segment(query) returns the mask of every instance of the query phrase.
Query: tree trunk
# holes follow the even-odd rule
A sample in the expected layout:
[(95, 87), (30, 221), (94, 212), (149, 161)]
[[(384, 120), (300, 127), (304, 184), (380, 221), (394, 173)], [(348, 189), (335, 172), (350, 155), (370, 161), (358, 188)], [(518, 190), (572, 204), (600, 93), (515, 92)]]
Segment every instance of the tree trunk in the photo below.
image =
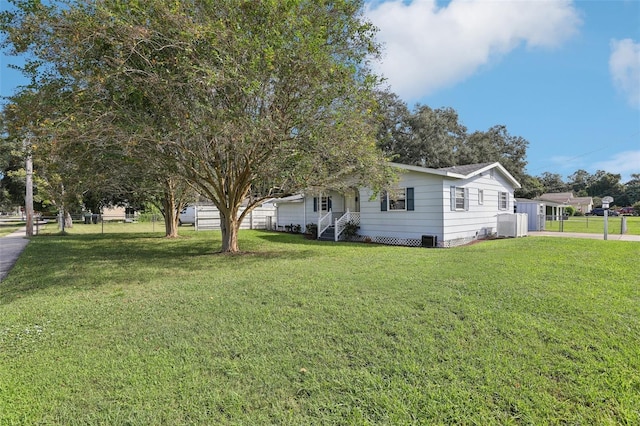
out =
[(65, 228), (71, 228), (73, 227), (73, 223), (71, 215), (68, 211), (65, 211), (64, 216)]
[(220, 209), (220, 216), (222, 236), (222, 247), (221, 251), (224, 253), (239, 253), (238, 238), (238, 234), (240, 223), (237, 218), (237, 208), (236, 211), (228, 212), (224, 212)]
[(165, 224), (165, 238), (178, 238), (178, 221), (179, 217), (177, 209), (175, 197), (171, 191), (167, 191), (163, 199), (164, 222)]

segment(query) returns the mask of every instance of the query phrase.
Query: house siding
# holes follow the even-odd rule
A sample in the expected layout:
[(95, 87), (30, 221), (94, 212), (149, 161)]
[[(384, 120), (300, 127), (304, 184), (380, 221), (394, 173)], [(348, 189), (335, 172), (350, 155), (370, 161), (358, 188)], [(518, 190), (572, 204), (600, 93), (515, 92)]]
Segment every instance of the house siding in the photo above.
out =
[[(314, 210), (314, 196), (305, 196), (302, 201), (292, 202), (275, 202), (277, 209), (277, 220), (278, 228), (283, 228), (289, 225), (300, 225), (303, 232), (308, 224), (317, 224), (320, 212)], [(329, 191), (325, 196), (330, 196), (332, 203), (332, 211), (337, 212), (345, 212), (345, 205), (344, 196), (337, 192), (333, 191)]]
[[(438, 238), (439, 245), (446, 246), (492, 235), (497, 231), (497, 214), (514, 212), (513, 187), (498, 173), (487, 173), (467, 179), (444, 178), (439, 176), (410, 171), (402, 174), (397, 187), (414, 187), (415, 211), (380, 211), (380, 203), (379, 196), (370, 201), (373, 192), (368, 189), (361, 191), (361, 222), (359, 234), (374, 240), (378, 237), (409, 239), (417, 242), (425, 235), (432, 235)], [(468, 210), (460, 210), (452, 211), (450, 207), (451, 197), (451, 186), (459, 187), (468, 189)], [(508, 197), (506, 210), (499, 210), (499, 192), (506, 192)], [(483, 190), (483, 203), (479, 205), (478, 198), (479, 190)]]
[(404, 239), (419, 239), (424, 235), (436, 235), (440, 241), (443, 237), (442, 230), (443, 216), (441, 194), (442, 183), (441, 178), (411, 171), (402, 174), (397, 187), (414, 188), (414, 211), (381, 211), (380, 204), (380, 197), (378, 196), (371, 200), (373, 191), (369, 189), (364, 189), (360, 191), (361, 208), (360, 213), (361, 221), (359, 235), (372, 238), (379, 237), (390, 237)]
[[(399, 181), (396, 186), (400, 188), (413, 188), (413, 210), (382, 210), (380, 196), (368, 188), (361, 188), (358, 193), (360, 208), (360, 227), (358, 233), (361, 239), (388, 244), (409, 245), (420, 245), (424, 236), (436, 236), (439, 246), (452, 246), (495, 234), (497, 230), (497, 219), (499, 214), (512, 214), (514, 210), (513, 186), (517, 185), (508, 174), (504, 174), (497, 166), (487, 167), (484, 171), (478, 170), (479, 174), (469, 173), (466, 179), (461, 174), (448, 171), (441, 172), (417, 169), (407, 165), (407, 169), (401, 168)], [(291, 203), (278, 205), (278, 225), (283, 226), (291, 224), (300, 224), (303, 229), (309, 223), (318, 223), (319, 212), (313, 212), (313, 197), (306, 197), (304, 203)], [(451, 187), (466, 188), (465, 210), (451, 210)], [(333, 212), (344, 212), (345, 196), (331, 190)], [(506, 209), (500, 209), (500, 192), (508, 193)], [(483, 191), (483, 203), (479, 204), (479, 191)]]
[(303, 202), (289, 202), (287, 203), (277, 203), (277, 224), (278, 228), (283, 228), (291, 224), (300, 225), (304, 229), (305, 224), (304, 221), (304, 213), (302, 208)]
[[(499, 173), (485, 173), (465, 180), (455, 179), (444, 179), (442, 188), (444, 209), (443, 232), (443, 241), (467, 240), (491, 235), (496, 232), (498, 214), (513, 213), (514, 209), (513, 189)], [(453, 211), (448, 207), (450, 203), (450, 186), (469, 188), (469, 209), (465, 211)], [(499, 205), (501, 192), (506, 192), (508, 196), (506, 210), (500, 210)], [(479, 204), (478, 196), (479, 190), (483, 190), (483, 203)]]

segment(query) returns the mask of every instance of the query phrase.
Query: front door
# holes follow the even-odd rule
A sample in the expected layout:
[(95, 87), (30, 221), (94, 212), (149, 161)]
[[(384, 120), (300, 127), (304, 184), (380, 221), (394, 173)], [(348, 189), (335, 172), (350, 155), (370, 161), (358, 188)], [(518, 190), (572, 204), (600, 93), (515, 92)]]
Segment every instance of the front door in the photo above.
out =
[(359, 212), (360, 208), (359, 191), (356, 189), (349, 191), (345, 194), (345, 211), (355, 212)]

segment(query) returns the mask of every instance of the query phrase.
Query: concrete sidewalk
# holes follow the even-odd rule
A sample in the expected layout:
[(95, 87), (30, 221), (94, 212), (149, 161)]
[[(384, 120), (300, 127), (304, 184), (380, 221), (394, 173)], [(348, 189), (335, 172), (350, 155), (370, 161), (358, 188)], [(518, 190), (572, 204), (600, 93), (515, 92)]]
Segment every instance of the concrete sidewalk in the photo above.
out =
[(26, 228), (22, 228), (12, 233), (0, 238), (0, 281), (2, 281), (8, 274), (22, 252), (29, 242), (29, 239), (26, 238)]
[[(576, 233), (564, 232), (542, 231), (529, 231), (528, 234), (530, 236), (544, 236), (553, 237), (576, 238), (593, 239), (604, 240), (604, 236), (603, 233)], [(620, 241), (635, 241), (640, 242), (640, 235), (616, 234), (609, 233), (607, 239), (607, 240)]]

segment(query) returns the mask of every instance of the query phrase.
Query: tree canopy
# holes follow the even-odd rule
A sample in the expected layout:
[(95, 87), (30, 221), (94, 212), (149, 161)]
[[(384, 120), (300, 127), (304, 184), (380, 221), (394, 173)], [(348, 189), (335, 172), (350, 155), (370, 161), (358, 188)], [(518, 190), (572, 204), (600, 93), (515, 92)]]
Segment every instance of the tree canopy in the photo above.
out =
[(522, 137), (510, 135), (505, 125), (496, 125), (485, 131), (476, 131), (470, 134), (460, 120), (458, 113), (451, 107), (438, 108), (434, 109), (428, 106), (417, 104), (412, 112), (405, 103), (392, 93), (383, 91), (378, 93), (378, 101), (382, 109), (381, 118), (378, 123), (378, 144), (385, 153), (401, 163), (433, 168), (489, 162), (499, 162), (521, 183), (525, 182), (526, 154), (528, 141)]
[(376, 147), (373, 92), (379, 80), (369, 69), (368, 62), (378, 54), (374, 27), (362, 17), (362, 1), (294, 0), (290, 1), (194, 0), (181, 2), (154, 0), (143, 2), (123, 2), (115, 0), (50, 2), (17, 1), (18, 12), (5, 12), (2, 23), (7, 45), (32, 58), (24, 70), (32, 75), (34, 88), (56, 87), (45, 100), (65, 97), (69, 100), (46, 129), (71, 147), (82, 141), (102, 153), (121, 152), (161, 174), (184, 177), (199, 192), (212, 200), (220, 210), (223, 236), (222, 251), (238, 252), (237, 233), (242, 216), (238, 216), (240, 205), (248, 202), (245, 215), (266, 198), (309, 188), (337, 187), (358, 182), (376, 186), (387, 178), (383, 157)]

